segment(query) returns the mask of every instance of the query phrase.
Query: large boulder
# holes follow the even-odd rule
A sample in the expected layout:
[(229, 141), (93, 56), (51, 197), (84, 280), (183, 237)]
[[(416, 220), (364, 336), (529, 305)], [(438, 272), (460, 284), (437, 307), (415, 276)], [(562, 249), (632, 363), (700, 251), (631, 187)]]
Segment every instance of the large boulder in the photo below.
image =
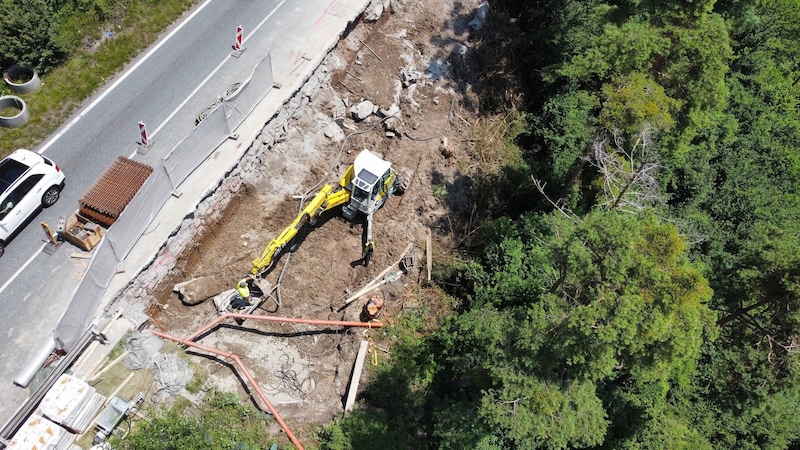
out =
[(178, 293), (182, 302), (189, 305), (196, 305), (218, 294), (222, 291), (229, 287), (224, 283), (213, 276), (207, 276), (196, 278), (176, 284), (173, 288), (174, 292)]

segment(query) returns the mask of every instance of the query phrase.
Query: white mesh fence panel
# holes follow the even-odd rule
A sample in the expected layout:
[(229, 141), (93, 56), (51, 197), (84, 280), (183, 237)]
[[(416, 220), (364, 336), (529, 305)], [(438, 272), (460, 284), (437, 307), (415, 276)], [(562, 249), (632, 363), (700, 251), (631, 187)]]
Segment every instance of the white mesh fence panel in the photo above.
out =
[(67, 352), (74, 346), (93, 320), (93, 316), (114, 276), (120, 263), (126, 258), (136, 243), (150, 226), (158, 213), (171, 196), (191, 174), (202, 163), (234, 132), (272, 88), (274, 83), (270, 56), (269, 53), (256, 65), (248, 78), (182, 140), (176, 145), (152, 173), (95, 249), (83, 279), (73, 292), (71, 302), (54, 331), (54, 336), (58, 347)]

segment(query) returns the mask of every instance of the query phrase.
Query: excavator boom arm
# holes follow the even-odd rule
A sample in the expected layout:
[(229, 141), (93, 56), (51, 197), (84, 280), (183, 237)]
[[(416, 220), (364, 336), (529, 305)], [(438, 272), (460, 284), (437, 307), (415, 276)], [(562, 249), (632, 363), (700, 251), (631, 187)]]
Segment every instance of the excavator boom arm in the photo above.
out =
[(291, 224), (284, 229), (280, 235), (271, 241), (262, 253), (260, 257), (253, 261), (252, 274), (256, 275), (262, 270), (269, 267), (272, 263), (275, 257), (286, 245), (290, 243), (304, 226), (310, 221), (315, 221), (321, 213), (347, 202), (350, 198), (350, 192), (345, 189), (338, 189), (333, 193), (333, 186), (326, 184), (315, 196), (298, 215)]
[[(337, 187), (326, 184), (303, 209), (289, 226), (270, 242), (259, 257), (253, 261), (252, 274), (258, 275), (272, 267), (276, 257), (280, 255), (281, 250), (292, 241), (307, 223), (315, 224), (318, 216), (324, 212), (344, 204), (349, 204), (345, 209), (345, 216), (349, 218), (348, 211), (354, 216), (358, 211), (367, 215), (367, 239), (365, 245), (366, 259), (374, 248), (374, 243), (372, 239), (372, 213), (385, 202), (387, 197), (395, 190), (397, 174), (390, 168), (390, 164), (365, 149), (348, 168), (340, 179)], [(361, 194), (365, 192), (372, 197), (368, 200), (361, 198), (353, 208), (351, 200), (353, 192), (360, 189)], [(356, 177), (356, 166), (360, 160), (362, 165), (358, 173), (366, 173), (367, 178)], [(377, 182), (382, 182), (380, 191), (373, 191), (372, 185)]]

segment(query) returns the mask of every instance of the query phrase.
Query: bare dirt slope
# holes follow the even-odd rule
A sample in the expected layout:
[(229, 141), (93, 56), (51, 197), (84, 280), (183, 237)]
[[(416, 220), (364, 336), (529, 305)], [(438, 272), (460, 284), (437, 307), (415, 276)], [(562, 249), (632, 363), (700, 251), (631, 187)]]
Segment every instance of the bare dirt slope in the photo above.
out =
[[(431, 230), (435, 247), (447, 247), (456, 214), (469, 213), (467, 203), (470, 157), (467, 151), (476, 114), (466, 79), (475, 33), (467, 24), (475, 15), (477, 0), (388, 1), (380, 18), (357, 22), (300, 93), (272, 119), (239, 165), (212, 196), (206, 199), (159, 254), (158, 259), (122, 295), (118, 303), (138, 304), (145, 309), (150, 325), (174, 336), (186, 337), (217, 316), (211, 300), (190, 307), (172, 289), (175, 283), (208, 275), (230, 289), (249, 269), (266, 244), (296, 217), (304, 194), (313, 195), (322, 183), (335, 183), (362, 148), (377, 152), (396, 167), (414, 172), (408, 189), (403, 196), (393, 196), (374, 218), (376, 251), (368, 267), (361, 264), (362, 225), (347, 222), (338, 214), (329, 214), (299, 240), (293, 251), (283, 254), (276, 267), (265, 278), (277, 289), (256, 314), (335, 320), (359, 320), (365, 300), (361, 298), (346, 306), (343, 300), (395, 262), (410, 243), (417, 265), (398, 281), (384, 285), (380, 291), (388, 303), (382, 321), (393, 325), (403, 313), (425, 311), (426, 292), (419, 282), (427, 278), (425, 259), (426, 234)], [(302, 325), (264, 323), (249, 320), (239, 327), (233, 321), (203, 336), (197, 342), (239, 355), (290, 424), (323, 423), (340, 412), (362, 331)], [(197, 358), (196, 362), (209, 376), (205, 386), (244, 391), (242, 383), (218, 358)], [(360, 122), (353, 119), (350, 108), (367, 99), (383, 111), (398, 106), (396, 117), (384, 120), (379, 112)], [(388, 355), (378, 350), (379, 361)]]

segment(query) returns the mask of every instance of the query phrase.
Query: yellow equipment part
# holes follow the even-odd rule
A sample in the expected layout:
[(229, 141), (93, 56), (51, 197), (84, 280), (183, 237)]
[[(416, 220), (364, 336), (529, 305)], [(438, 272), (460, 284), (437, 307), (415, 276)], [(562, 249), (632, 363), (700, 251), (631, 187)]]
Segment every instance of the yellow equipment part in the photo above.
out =
[(257, 275), (263, 270), (268, 270), (271, 266), (275, 257), (298, 233), (308, 222), (315, 223), (321, 213), (348, 202), (351, 195), (350, 191), (346, 188), (353, 179), (354, 168), (351, 164), (340, 180), (338, 189), (334, 192), (332, 185), (326, 184), (299, 214), (291, 224), (284, 229), (280, 235), (270, 241), (260, 257), (253, 261), (252, 274)]

